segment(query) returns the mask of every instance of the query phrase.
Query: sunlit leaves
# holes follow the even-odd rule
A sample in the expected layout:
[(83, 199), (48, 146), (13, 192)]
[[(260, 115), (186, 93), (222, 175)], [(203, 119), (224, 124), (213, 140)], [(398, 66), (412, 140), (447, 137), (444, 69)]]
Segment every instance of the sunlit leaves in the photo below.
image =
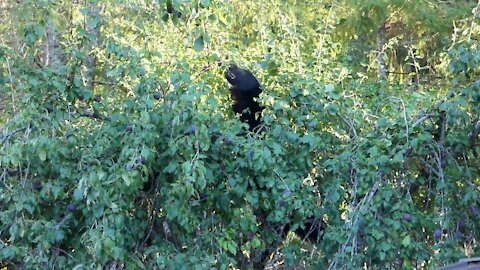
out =
[[(428, 58), (413, 57), (445, 67), (434, 71), (442, 84), (433, 83), (428, 76), (419, 75), (419, 89), (390, 81), (378, 82), (370, 76), (372, 67), (356, 61), (372, 48), (358, 30), (355, 43), (335, 43), (331, 34), (342, 33), (338, 5), (266, 1), (247, 5), (240, 1), (170, 1), (136, 2), (124, 5), (104, 0), (67, 6), (44, 3), (49, 12), (36, 12), (36, 16), (9, 17), (21, 31), (6, 20), (13, 37), (3, 36), (0, 82), (8, 86), (0, 89), (0, 110), (9, 112), (8, 123), (2, 122), (0, 157), (0, 236), (4, 246), (0, 251), (0, 259), (28, 269), (47, 268), (113, 268), (112, 262), (141, 269), (224, 269), (248, 266), (280, 240), (273, 230), (285, 225), (304, 228), (304, 219), (314, 217), (326, 223), (319, 243), (304, 243), (291, 233), (285, 242), (279, 243), (284, 265), (300, 263), (313, 269), (327, 269), (332, 260), (338, 263), (337, 268), (375, 267), (400, 268), (400, 258), (407, 267), (434, 267), (438, 263), (455, 260), (471, 239), (478, 239), (478, 134), (474, 134), (478, 118), (478, 55), (475, 35), (449, 47), (450, 64), (441, 56), (430, 54)], [(264, 107), (261, 130), (255, 133), (245, 131), (230, 109), (231, 103), (223, 74), (226, 65), (236, 63), (248, 68), (260, 79), (264, 91), (258, 99)], [(43, 24), (48, 14), (58, 35), (61, 64), (58, 68), (45, 63), (49, 33)], [(358, 4), (365, 13), (351, 19), (378, 20), (391, 9), (377, 0)], [(89, 14), (93, 2), (102, 10), (96, 17)], [(97, 64), (92, 71), (85, 63), (93, 55)], [(405, 59), (400, 49), (388, 44), (400, 60)], [(407, 7), (404, 1), (391, 1), (391, 7)], [(468, 32), (475, 24), (468, 23), (459, 34)], [(433, 45), (424, 40), (417, 52)], [(100, 26), (99, 38), (88, 29)], [(441, 237), (432, 237), (441, 226)], [(402, 27), (388, 30), (402, 32)], [(415, 62), (412, 67), (423, 68)]]

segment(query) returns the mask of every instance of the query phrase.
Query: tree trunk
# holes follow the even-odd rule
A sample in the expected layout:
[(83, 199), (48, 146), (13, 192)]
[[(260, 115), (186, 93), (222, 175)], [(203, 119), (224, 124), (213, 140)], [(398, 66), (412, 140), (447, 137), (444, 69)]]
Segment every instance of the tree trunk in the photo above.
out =
[(100, 28), (101, 22), (100, 13), (100, 9), (97, 3), (92, 3), (89, 10), (88, 15), (90, 20), (93, 20), (97, 23), (93, 23), (88, 26), (87, 30), (89, 33), (93, 33), (92, 38), (87, 46), (87, 50), (89, 53), (85, 60), (84, 64), (85, 64), (87, 71), (86, 78), (87, 86), (92, 90), (94, 90), (94, 86), (96, 63), (96, 59), (95, 55), (94, 50), (98, 46), (100, 37)]
[(384, 57), (385, 33), (385, 23), (383, 23), (379, 29), (378, 32), (378, 54), (377, 58), (378, 62), (378, 74), (380, 78), (384, 78), (386, 75), (385, 64)]
[(57, 33), (54, 28), (51, 21), (48, 21), (46, 25), (46, 41), (43, 47), (43, 51), (41, 57), (43, 67), (49, 65), (54, 68), (58, 68), (61, 63), (61, 57), (59, 54), (59, 42)]

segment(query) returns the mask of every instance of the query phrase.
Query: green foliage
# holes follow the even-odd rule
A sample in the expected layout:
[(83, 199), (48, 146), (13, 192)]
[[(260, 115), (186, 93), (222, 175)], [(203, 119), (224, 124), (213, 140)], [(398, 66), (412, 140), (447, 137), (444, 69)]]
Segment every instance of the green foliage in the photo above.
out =
[[(29, 269), (72, 268), (167, 269), (258, 268), (267, 266), (259, 259), (271, 249), (280, 254), (265, 264), (270, 265), (304, 266), (315, 269), (395, 269), (434, 268), (467, 256), (478, 256), (479, 206), (480, 63), (478, 13), (460, 22), (448, 49), (434, 58), (444, 77), (410, 89), (400, 81), (371, 79), (358, 63), (352, 63), (352, 43), (337, 43), (334, 39), (342, 10), (321, 1), (262, 1), (166, 1), (147, 4), (136, 1), (120, 6), (114, 1), (96, 1), (67, 5), (43, 1), (10, 7), (13, 15), (22, 12), (32, 15), (1, 27), (13, 36), (2, 36), (0, 80), (0, 109), (6, 112), (0, 136), (0, 266)], [(231, 103), (223, 74), (228, 63), (237, 62), (255, 72), (265, 90), (259, 99), (265, 107), (261, 131), (249, 133), (230, 111)], [(289, 224), (293, 230), (304, 227), (305, 218), (318, 217), (326, 223), (318, 243), (306, 243), (291, 233), (284, 242), (274, 229)], [(412, 12), (404, 2), (366, 1), (364, 5), (384, 13), (392, 7)]]

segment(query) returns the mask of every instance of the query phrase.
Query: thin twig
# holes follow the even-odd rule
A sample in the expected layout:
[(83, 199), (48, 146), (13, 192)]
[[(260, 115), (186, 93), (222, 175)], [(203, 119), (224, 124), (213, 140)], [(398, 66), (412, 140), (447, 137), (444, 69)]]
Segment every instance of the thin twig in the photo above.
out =
[(194, 76), (193, 75), (192, 81), (196, 80), (199, 76), (208, 71), (211, 70), (214, 65), (218, 66), (218, 65), (222, 63), (222, 60), (218, 60), (216, 61), (212, 64), (210, 64), (206, 66)]
[(74, 257), (64, 250), (57, 247), (54, 247), (54, 249), (61, 253), (62, 253), (68, 256), (72, 259), (74, 259)]
[(282, 178), (276, 171), (277, 170), (273, 170), (273, 171), (276, 175), (283, 183), (288, 191), (289, 192), (291, 193), (291, 191), (285, 182)]
[[(380, 175), (380, 181), (376, 181), (369, 191), (364, 197), (357, 205), (352, 211), (353, 216), (349, 224), (351, 228), (359, 221), (359, 216), (367, 202), (370, 202), (378, 189), (379, 183), (382, 180)], [(347, 239), (342, 245), (337, 253), (338, 254), (344, 253), (348, 244), (352, 238), (352, 243), (356, 243), (356, 236), (353, 235), (353, 231), (354, 230), (350, 229), (350, 233), (347, 238)], [(338, 256), (334, 256), (336, 257), (331, 263), (327, 269), (336, 269), (337, 264), (340, 257)], [(352, 255), (351, 257), (353, 261), (354, 255), (356, 249), (352, 247)]]
[(434, 114), (427, 114), (423, 116), (416, 121), (412, 125), (412, 129), (414, 128), (423, 122), (427, 120), (432, 117), (437, 116)]
[[(26, 129), (26, 127), (21, 127), (23, 128), (19, 128), (11, 132), (3, 137), (3, 139), (0, 145), (2, 145), (11, 137), (17, 133)], [(0, 138), (1, 139), (2, 139), (1, 135)]]
[(142, 245), (137, 249), (143, 249), (146, 243), (150, 237), (151, 233), (152, 233), (155, 222), (156, 214), (154, 208), (152, 211), (152, 221), (148, 232), (142, 243)]

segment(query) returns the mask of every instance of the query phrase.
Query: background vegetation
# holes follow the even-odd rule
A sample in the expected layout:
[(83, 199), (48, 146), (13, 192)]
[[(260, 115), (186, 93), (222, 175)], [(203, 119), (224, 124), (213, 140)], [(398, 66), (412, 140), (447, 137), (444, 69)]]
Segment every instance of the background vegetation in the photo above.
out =
[[(217, 269), (274, 267), (318, 269), (430, 269), (480, 254), (480, 165), (480, 1), (429, 1), (369, 0), (365, 1), (277, 0), (233, 0), (81, 1), (21, 0), (0, 2), (0, 264), (3, 269)], [(244, 134), (242, 123), (232, 114), (228, 86), (222, 74), (231, 62), (249, 69), (259, 78), (264, 90), (260, 100), (265, 106), (262, 132)], [(306, 242), (291, 234), (283, 243), (268, 225), (289, 221), (294, 228), (313, 215), (326, 223), (318, 243)], [(261, 265), (258, 255), (273, 248), (274, 254), (267, 264)]]

